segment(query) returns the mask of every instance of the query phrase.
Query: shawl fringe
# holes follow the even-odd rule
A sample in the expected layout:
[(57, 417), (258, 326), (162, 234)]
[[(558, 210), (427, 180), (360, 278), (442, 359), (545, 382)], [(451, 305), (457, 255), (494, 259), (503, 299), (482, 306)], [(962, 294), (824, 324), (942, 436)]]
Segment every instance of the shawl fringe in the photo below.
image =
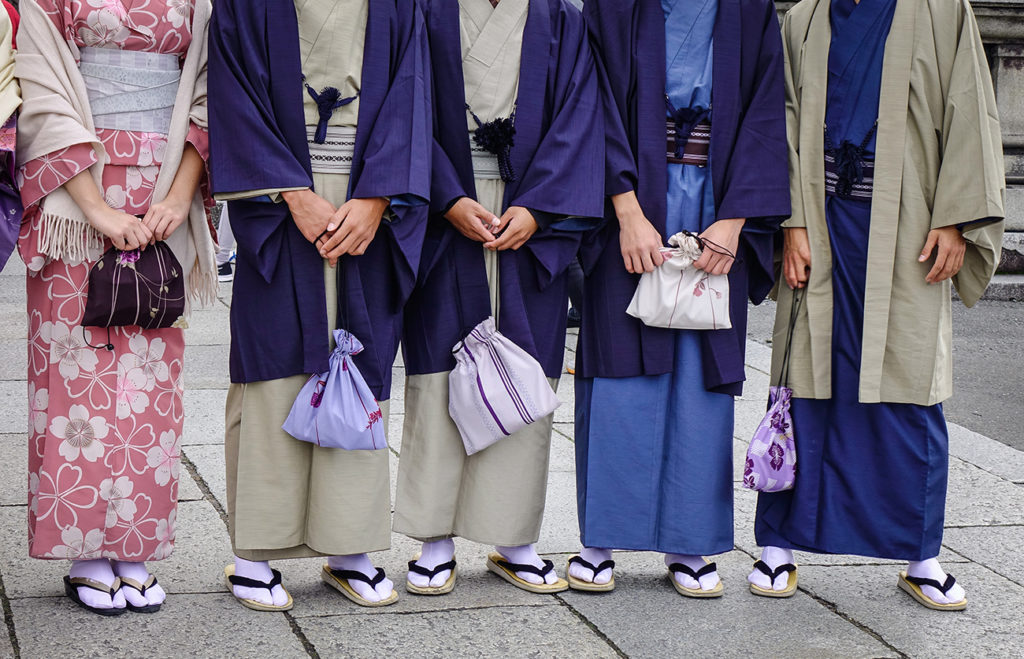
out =
[(41, 218), (41, 227), (38, 237), (38, 250), (53, 260), (62, 261), (72, 265), (99, 258), (104, 248), (104, 236), (90, 225), (84, 225), (80, 220), (44, 212)]

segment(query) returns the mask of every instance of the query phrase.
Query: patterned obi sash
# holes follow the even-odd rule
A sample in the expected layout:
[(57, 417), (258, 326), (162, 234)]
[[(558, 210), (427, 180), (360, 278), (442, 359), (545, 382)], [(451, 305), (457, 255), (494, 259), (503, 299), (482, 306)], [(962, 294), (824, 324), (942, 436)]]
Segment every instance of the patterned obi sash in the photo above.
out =
[(327, 126), (325, 139), (322, 144), (314, 141), (318, 127), (306, 125), (306, 129), (312, 172), (326, 174), (350, 174), (352, 168), (356, 138), (356, 128), (345, 126)]
[(135, 51), (110, 48), (82, 47), (81, 51), (80, 72), (85, 83), (95, 126), (98, 128), (168, 134), (181, 74), (179, 56), (174, 54)]
[(707, 167), (711, 132), (710, 118), (705, 118), (700, 121), (691, 129), (681, 153), (678, 149), (678, 140), (676, 124), (674, 118), (667, 118), (667, 163), (694, 165), (701, 167)]
[(852, 199), (864, 201), (870, 201), (872, 197), (874, 164), (873, 160), (861, 159), (849, 164), (839, 165), (833, 152), (826, 152), (824, 157), (825, 163), (825, 183), (826, 195), (834, 196), (845, 199)]
[(471, 154), (473, 170), (475, 179), (496, 180), (501, 180), (499, 161), (498, 157), (471, 140)]

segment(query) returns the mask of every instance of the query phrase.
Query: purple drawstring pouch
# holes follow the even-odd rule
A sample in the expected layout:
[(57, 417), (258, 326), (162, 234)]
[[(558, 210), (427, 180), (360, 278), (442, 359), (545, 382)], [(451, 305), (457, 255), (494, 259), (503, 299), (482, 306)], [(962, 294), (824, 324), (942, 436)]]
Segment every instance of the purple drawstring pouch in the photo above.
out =
[(339, 329), (333, 332), (336, 346), (329, 359), (329, 371), (319, 374), (314, 374), (301, 389), (281, 429), (297, 439), (324, 447), (351, 450), (378, 450), (387, 446), (382, 412), (376, 399), (353, 361), (352, 356), (362, 351), (363, 347), (359, 340), (347, 331)]

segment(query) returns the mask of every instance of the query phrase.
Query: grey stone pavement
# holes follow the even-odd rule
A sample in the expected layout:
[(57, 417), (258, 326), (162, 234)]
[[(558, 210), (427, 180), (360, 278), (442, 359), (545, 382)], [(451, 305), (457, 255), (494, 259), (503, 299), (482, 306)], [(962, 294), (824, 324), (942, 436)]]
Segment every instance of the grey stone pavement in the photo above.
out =
[[(418, 598), (403, 592), (404, 567), (417, 544), (396, 534), (391, 550), (374, 557), (399, 584), (400, 602), (384, 609), (358, 608), (319, 582), (317, 559), (278, 562), (296, 604), (290, 614), (256, 613), (243, 608), (224, 590), (222, 569), (231, 556), (224, 515), (223, 408), (228, 380), (228, 287), (215, 307), (197, 312), (187, 333), (185, 424), (176, 551), (168, 561), (150, 564), (170, 595), (162, 611), (153, 615), (130, 614), (107, 620), (80, 610), (61, 595), (66, 563), (28, 559), (26, 551), (26, 447), (25, 322), (23, 268), (15, 257), (0, 277), (0, 452), (0, 594), (7, 634), (0, 632), (0, 657), (445, 657), (1024, 657), (1024, 573), (1020, 548), (1024, 543), (1024, 453), (952, 423), (949, 497), (942, 560), (967, 589), (970, 605), (963, 614), (925, 611), (896, 588), (897, 563), (860, 557), (799, 555), (801, 588), (791, 600), (767, 600), (750, 595), (744, 579), (757, 552), (752, 532), (754, 495), (740, 487), (740, 462), (748, 436), (764, 411), (769, 348), (752, 340), (748, 345), (749, 379), (746, 396), (736, 402), (736, 549), (717, 558), (726, 589), (721, 600), (684, 600), (670, 587), (660, 555), (617, 552), (617, 590), (608, 594), (529, 595), (506, 584), (484, 570), (487, 547), (457, 540), (460, 574), (456, 590), (446, 597)], [(572, 379), (564, 376), (558, 394), (565, 403), (556, 413), (545, 521), (539, 548), (563, 572), (566, 558), (578, 549), (573, 470)], [(397, 364), (391, 422), (392, 473), (401, 454), (403, 368)], [(567, 365), (574, 359), (575, 336), (567, 337)]]

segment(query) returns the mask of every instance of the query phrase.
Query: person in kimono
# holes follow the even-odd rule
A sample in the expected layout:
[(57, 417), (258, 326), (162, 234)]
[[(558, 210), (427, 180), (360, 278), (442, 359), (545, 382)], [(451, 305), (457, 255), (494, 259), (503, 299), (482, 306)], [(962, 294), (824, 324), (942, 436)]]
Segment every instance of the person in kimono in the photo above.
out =
[[(780, 221), (789, 214), (782, 53), (774, 4), (766, 0), (587, 0), (583, 5), (595, 49), (607, 81), (608, 158), (607, 165), (608, 220), (595, 239), (584, 245), (585, 297), (577, 357), (575, 436), (578, 512), (583, 550), (569, 560), (569, 586), (586, 592), (614, 589), (612, 549), (662, 552), (672, 585), (684, 597), (719, 597), (723, 591), (716, 565), (703, 557), (733, 549), (732, 462), (734, 396), (741, 394), (748, 299), (759, 304), (773, 285), (772, 243)], [(641, 274), (660, 267), (664, 242), (681, 231), (700, 235), (704, 250), (694, 266), (712, 275), (728, 274), (731, 329), (699, 331), (651, 328), (626, 313)]]
[(390, 546), (390, 487), (387, 449), (350, 451), (300, 442), (280, 429), (299, 391), (310, 375), (328, 371), (331, 329), (349, 330), (365, 347), (353, 360), (381, 406), (386, 427), (392, 365), (397, 354), (402, 307), (415, 281), (430, 189), (431, 118), (425, 25), (414, 0), (294, 0), (217, 0), (211, 31), (210, 101), (214, 191), (218, 199), (228, 200), (237, 253), (231, 314), (231, 382), (226, 407), (227, 508), (235, 561), (225, 572), (233, 593), (243, 605), (256, 610), (287, 610), (293, 602), (268, 560), (326, 556), (321, 579), (358, 605), (381, 607), (398, 599), (390, 580), (366, 555)]
[(175, 542), (183, 410), (184, 333), (181, 327), (145, 330), (137, 326), (102, 328), (82, 326), (91, 267), (107, 249), (124, 250), (125, 258), (156, 241), (165, 241), (184, 270), (189, 304), (212, 301), (217, 293), (213, 243), (201, 187), (207, 154), (206, 111), (206, 38), (210, 7), (209, 1), (108, 2), (99, 7), (69, 0), (23, 0), (16, 73), (24, 95), (17, 136), (18, 178), (26, 210), (17, 247), (27, 267), (29, 421), (29, 554), (35, 558), (73, 560), (64, 590), (74, 602), (101, 615), (158, 611), (166, 594), (145, 563), (169, 558)]
[[(406, 414), (399, 469), (393, 530), (423, 542), (421, 552), (410, 563), (406, 589), (419, 595), (449, 593), (455, 584), (454, 536), (494, 546), (487, 563), (491, 571), (517, 586), (538, 593), (564, 591), (566, 584), (536, 552), (545, 499), (552, 419), (550, 414), (469, 457), (449, 412), (448, 377), (455, 365), (452, 348), (491, 315), (501, 333), (536, 359), (554, 387), (563, 365), (569, 264), (576, 256), (582, 230), (592, 227), (602, 211), (603, 122), (599, 112), (598, 79), (579, 10), (562, 0), (434, 0), (428, 16), (435, 95), (436, 142), (430, 216), (419, 283), (408, 306), (403, 348), (408, 375), (405, 393)], [(506, 141), (488, 139), (503, 127)]]
[[(779, 292), (774, 346), (788, 344), (791, 308), (798, 306), (792, 337), (789, 384), (793, 391), (791, 412), (798, 453), (795, 489), (758, 496), (755, 538), (764, 549), (749, 578), (754, 594), (781, 597), (792, 595), (799, 583), (792, 550), (862, 555), (910, 562), (897, 581), (899, 586), (929, 609), (956, 610), (966, 607), (965, 591), (936, 559), (941, 547), (948, 465), (948, 436), (941, 403), (951, 395), (951, 283), (967, 306), (978, 301), (998, 264), (1002, 230), (1004, 179), (999, 127), (992, 84), (978, 29), (969, 4), (962, 0), (806, 0), (791, 10), (784, 23), (793, 215), (786, 222), (783, 266), (786, 284)], [(783, 364), (778, 348), (772, 361), (776, 378)]]

